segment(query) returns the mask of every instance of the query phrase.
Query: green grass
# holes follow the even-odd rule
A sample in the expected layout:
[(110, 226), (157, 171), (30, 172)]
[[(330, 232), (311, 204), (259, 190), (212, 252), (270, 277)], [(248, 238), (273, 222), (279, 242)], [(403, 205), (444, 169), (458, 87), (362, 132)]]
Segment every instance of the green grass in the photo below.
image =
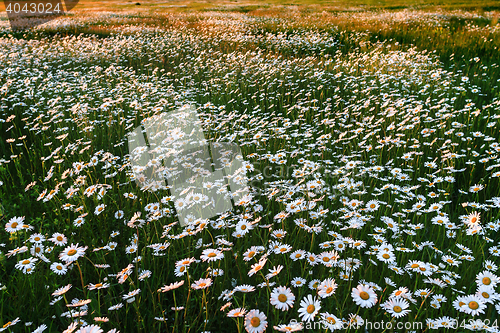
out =
[[(0, 283), (7, 288), (1, 292), (0, 326), (20, 316), (22, 322), (11, 329), (30, 331), (44, 323), (50, 331), (63, 331), (72, 321), (62, 315), (73, 298), (92, 299), (84, 319), (91, 324), (96, 316), (110, 319), (100, 327), (125, 332), (227, 332), (244, 331), (243, 319), (226, 318), (220, 293), (237, 285), (263, 283), (270, 267), (284, 265), (282, 272), (269, 280), (290, 288), (293, 277), (323, 280), (331, 276), (340, 285), (334, 295), (321, 301), (322, 309), (342, 318), (358, 313), (367, 321), (424, 322), (428, 318), (451, 316), (460, 321), (479, 318), (493, 320), (499, 315), (491, 303), (478, 318), (458, 312), (451, 304), (463, 292), (470, 295), (476, 291), (476, 277), (484, 268), (485, 260), (499, 261), (487, 250), (499, 241), (497, 232), (486, 223), (499, 223), (498, 208), (481, 209), (474, 206), (498, 196), (498, 167), (487, 168), (498, 162), (499, 94), (499, 34), (494, 16), (470, 18), (468, 13), (445, 12), (437, 28), (431, 19), (415, 13), (408, 22), (380, 18), (387, 12), (315, 14), (320, 10), (305, 6), (296, 17), (274, 6), (244, 5), (215, 12), (181, 12), (165, 15), (136, 14), (113, 17), (77, 14), (73, 18), (76, 26), (56, 27), (22, 33), (4, 33), (0, 46), (1, 68), (0, 130), (6, 135), (0, 142), (1, 224), (21, 215), (34, 231), (0, 232)], [(174, 239), (163, 238), (164, 227), (178, 220), (170, 204), (171, 213), (134, 230), (113, 216), (117, 210), (123, 210), (127, 221), (138, 211), (146, 218), (146, 204), (158, 202), (169, 192), (155, 193), (142, 192), (130, 178), (126, 134), (151, 115), (175, 109), (186, 102), (196, 105), (208, 140), (238, 142), (244, 157), (256, 167), (248, 176), (255, 194), (252, 203), (238, 207), (226, 220), (240, 220), (237, 214), (251, 213), (258, 226), (243, 238), (234, 237), (234, 224), (218, 229), (210, 225), (195, 235)], [(288, 231), (282, 243), (318, 254), (324, 251), (319, 244), (335, 240), (335, 234), (367, 242), (367, 248), (339, 251), (340, 259), (359, 260), (363, 264), (345, 279), (341, 267), (311, 266), (304, 261), (292, 261), (288, 254), (270, 254), (263, 273), (249, 277), (248, 270), (258, 260), (244, 261), (241, 257), (252, 246), (268, 246), (274, 239), (266, 225)], [(86, 254), (61, 277), (50, 270), (50, 264), (39, 259), (32, 274), (25, 274), (14, 265), (31, 256), (30, 251), (6, 258), (7, 251), (26, 245), (33, 250), (29, 235), (40, 232), (48, 238), (55, 232), (63, 232), (71, 243), (87, 246)], [(268, 302), (272, 288), (256, 288), (255, 293), (235, 293), (231, 308), (258, 309), (266, 314), (269, 328), (298, 319), (299, 302), (313, 290), (292, 287), (296, 305), (286, 313), (278, 310)], [(407, 287), (412, 292), (426, 287), (448, 299), (438, 310), (417, 296), (409, 315), (397, 320), (379, 306), (396, 289), (385, 282), (387, 276), (399, 287)], [(330, 211), (320, 219), (305, 211), (294, 213), (281, 221), (274, 219), (292, 199), (282, 196), (287, 189), (283, 181), (305, 184), (316, 178), (325, 182), (318, 191), (299, 189), (291, 197), (315, 202)], [(433, 277), (455, 276), (456, 284), (442, 287), (424, 282), (424, 276), (404, 268), (411, 259), (439, 265), (443, 253), (458, 258), (468, 254), (455, 243), (469, 247), (474, 260), (461, 259), (458, 267), (444, 265)], [(199, 241), (208, 248), (226, 248), (224, 260), (191, 264), (188, 275), (174, 276), (175, 262), (185, 258), (200, 258)], [(441, 201), (443, 213), (458, 226), (455, 236), (447, 236), (445, 228), (430, 221), (437, 213), (411, 211), (418, 195), (426, 196), (427, 207)], [(377, 249), (367, 254), (370, 246), (378, 246), (381, 234), (389, 243), (415, 252), (394, 251), (397, 267), (406, 273), (398, 275), (376, 257)], [(364, 227), (346, 229), (346, 202), (380, 200), (377, 211), (354, 210), (366, 220)], [(367, 310), (357, 306), (349, 293), (363, 280), (377, 284), (377, 304)], [(475, 9), (491, 7), (495, 3), (425, 2), (407, 4), (430, 11), (435, 7)], [(479, 210), (485, 234), (469, 236), (460, 217)], [(204, 291), (188, 288), (193, 281), (207, 276), (207, 269), (223, 268), (224, 275), (214, 278), (214, 285)], [(372, 9), (401, 9), (403, 2), (352, 2), (348, 5)], [(73, 162), (89, 163), (96, 155), (101, 161), (82, 170), (86, 185), (80, 185)], [(52, 291), (71, 283), (73, 288), (58, 302), (49, 306)], [(83, 193), (90, 185), (110, 185), (103, 199)], [(155, 256), (148, 245), (170, 241), (166, 256)], [(134, 271), (123, 285), (113, 276), (133, 262)], [(302, 217), (309, 228), (322, 221), (322, 232), (312, 233), (293, 222)], [(184, 286), (166, 293), (157, 292), (158, 288), (182, 279)], [(134, 302), (126, 303), (122, 295), (138, 288), (142, 289)], [(287, 161), (282, 165), (274, 163), (265, 155), (283, 153)], [(45, 257), (55, 263), (64, 246), (56, 246)], [(102, 169), (104, 152), (117, 157), (108, 169)], [(407, 181), (399, 180), (390, 173), (400, 168), (412, 178)], [(138, 251), (131, 255), (124, 251), (137, 235)], [(39, 199), (40, 193), (61, 188), (51, 200)], [(89, 291), (87, 285), (108, 282), (111, 288)], [(392, 217), (400, 233), (383, 223), (383, 217)], [(151, 271), (151, 277), (139, 280), (139, 268)], [(454, 182), (432, 182), (437, 177), (454, 176)], [(79, 227), (72, 224), (84, 212), (86, 223)], [(475, 183), (486, 187), (477, 193), (467, 193)], [(169, 234), (179, 234), (187, 229), (175, 224)], [(61, 208), (66, 202), (82, 209), (78, 212)], [(118, 242), (117, 250), (101, 249), (111, 241)], [(223, 237), (234, 245), (215, 244), (217, 237)], [(64, 192), (72, 186), (78, 191), (69, 199)], [(94, 209), (103, 202), (107, 208), (97, 216)], [(437, 161), (436, 170), (423, 166), (428, 161)], [(124, 307), (114, 311), (107, 308), (122, 301)], [(465, 155), (461, 158), (446, 157), (447, 152)], [(407, 152), (415, 152), (410, 161), (402, 159)], [(137, 199), (126, 199), (124, 193), (135, 193)], [(148, 31), (144, 28), (159, 27), (167, 31)], [(314, 166), (304, 170), (303, 158)], [(296, 179), (291, 171), (307, 172)], [(450, 165), (463, 172), (447, 172)], [(94, 264), (110, 264), (110, 268), (98, 268)], [(357, 162), (354, 168), (347, 167), (348, 160)], [(125, 31), (124, 24), (139, 28)], [(381, 172), (369, 168), (383, 165)], [(431, 240), (436, 248), (423, 244)]]

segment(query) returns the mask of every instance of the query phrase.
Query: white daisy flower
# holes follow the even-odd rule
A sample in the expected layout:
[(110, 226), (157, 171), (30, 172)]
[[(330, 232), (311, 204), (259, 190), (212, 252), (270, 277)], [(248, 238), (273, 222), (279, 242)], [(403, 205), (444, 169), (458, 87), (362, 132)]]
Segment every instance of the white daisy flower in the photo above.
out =
[(360, 284), (356, 288), (352, 288), (351, 296), (352, 296), (355, 303), (361, 307), (366, 308), (370, 308), (377, 303), (377, 296), (376, 294), (370, 286)]
[(275, 306), (278, 310), (286, 311), (290, 308), (292, 308), (295, 300), (295, 296), (289, 288), (283, 286), (279, 286), (281, 287), (274, 288), (270, 296), (270, 303)]
[(308, 297), (304, 297), (300, 303), (300, 309), (298, 310), (299, 316), (302, 320), (308, 322), (314, 319), (314, 318), (321, 308), (321, 306), (319, 300), (311, 295), (306, 296)]

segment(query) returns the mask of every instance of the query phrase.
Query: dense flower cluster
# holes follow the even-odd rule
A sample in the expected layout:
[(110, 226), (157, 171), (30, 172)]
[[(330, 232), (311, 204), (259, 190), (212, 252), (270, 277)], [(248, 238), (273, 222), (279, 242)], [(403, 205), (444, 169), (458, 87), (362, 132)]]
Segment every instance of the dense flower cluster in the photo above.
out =
[[(59, 325), (68, 332), (103, 332), (102, 326), (117, 331), (128, 314), (149, 327), (193, 325), (198, 330), (221, 331), (221, 321), (253, 333), (272, 329), (284, 332), (303, 330), (303, 323), (319, 321), (331, 331), (380, 316), (387, 319), (419, 316), (431, 328), (451, 327), (459, 319), (478, 319), (468, 329), (488, 324), (479, 320), (500, 315), (498, 260), (500, 149), (500, 99), (478, 104), (483, 92), (464, 75), (445, 69), (434, 55), (415, 49), (393, 50), (377, 42), (367, 52), (332, 52), (340, 43), (330, 32), (262, 32), (273, 19), (210, 12), (194, 29), (179, 16), (170, 28), (128, 29), (102, 39), (80, 36), (33, 39), (0, 38), (0, 124), (5, 131), (0, 159), (0, 193), (6, 199), (0, 250), (14, 269), (9, 291), (29, 280), (46, 293), (46, 320), (34, 332)], [(234, 201), (235, 209), (210, 219), (193, 219), (186, 227), (179, 224), (175, 213), (191, 202), (204, 203), (211, 199), (203, 193), (171, 193), (168, 187), (145, 191), (136, 186), (125, 134), (148, 118), (188, 104), (196, 106), (207, 140), (238, 143), (244, 155), (241, 171), (204, 187)], [(245, 180), (250, 194), (238, 197), (227, 188), (227, 182)], [(28, 324), (36, 319), (16, 311), (0, 332), (23, 320)], [(195, 172), (205, 171), (196, 159), (176, 161)], [(240, 45), (237, 51), (226, 52), (222, 41)], [(353, 43), (365, 43), (363, 33), (352, 34)], [(174, 135), (189, 138), (180, 128)], [(229, 163), (223, 155), (216, 163)], [(275, 22), (287, 27), (285, 18)], [(384, 14), (382, 20), (395, 19)], [(18, 207), (11, 204), (20, 197)], [(153, 167), (162, 162), (151, 160)]]

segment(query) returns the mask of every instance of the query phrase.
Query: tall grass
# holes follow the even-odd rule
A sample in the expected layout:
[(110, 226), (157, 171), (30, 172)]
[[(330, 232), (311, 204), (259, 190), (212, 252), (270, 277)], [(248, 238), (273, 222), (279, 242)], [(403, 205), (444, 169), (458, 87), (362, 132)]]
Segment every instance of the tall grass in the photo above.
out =
[[(227, 311), (239, 307), (263, 311), (271, 327), (299, 320), (300, 301), (318, 290), (306, 284), (331, 278), (339, 285), (332, 297), (321, 298), (321, 310), (344, 320), (412, 322), (437, 327), (446, 315), (457, 320), (461, 330), (473, 329), (468, 320), (479, 318), (492, 327), (498, 315), (497, 284), (499, 208), (498, 190), (499, 114), (498, 30), (494, 13), (481, 17), (465, 12), (428, 13), (405, 11), (399, 12), (251, 15), (218, 12), (165, 14), (144, 17), (102, 14), (75, 16), (66, 26), (54, 21), (51, 26), (18, 34), (6, 32), (0, 40), (1, 132), (0, 196), (2, 207), (1, 223), (6, 227), (19, 217), (33, 229), (0, 233), (1, 292), (0, 323), (9, 331), (32, 331), (44, 324), (50, 332), (64, 330), (75, 320), (79, 325), (98, 324), (103, 330), (177, 332), (239, 332), (249, 328), (243, 318), (228, 318)], [(254, 170), (245, 173), (254, 198), (205, 225), (178, 226), (173, 204), (165, 200), (169, 191), (141, 192), (132, 179), (126, 134), (150, 116), (177, 109), (184, 104), (196, 105), (207, 139), (216, 142), (235, 141)], [(493, 275), (492, 303), (476, 295), (484, 312), (476, 316), (452, 303), (465, 295), (475, 295), (485, 270)], [(50, 268), (68, 244), (89, 248), (62, 276)], [(393, 299), (397, 289), (406, 287), (410, 313), (400, 319), (381, 305)], [(275, 286), (291, 287), (296, 303), (287, 311), (279, 310), (269, 301)], [(366, 309), (357, 305), (351, 295), (352, 289), (364, 284), (376, 292), (377, 304)], [(333, 250), (331, 267), (289, 257), (299, 249), (317, 255)], [(203, 249), (220, 249), (225, 258), (210, 262), (200, 261)], [(198, 279), (212, 277), (211, 287), (199, 291), (190, 286)], [(56, 231), (65, 235), (69, 242), (62, 247), (48, 240)], [(179, 277), (174, 272), (181, 259), (196, 258)], [(140, 229), (126, 225), (138, 211), (146, 222)], [(249, 276), (250, 267), (265, 257), (268, 263), (257, 274)], [(27, 274), (18, 264), (29, 258), (39, 259)], [(177, 281), (185, 281), (179, 288), (162, 293), (159, 288)], [(50, 294), (69, 283), (73, 287), (58, 299)], [(479, 232), (470, 219), (473, 212), (481, 212)], [(418, 269), (410, 267), (414, 261), (431, 273), (431, 281)], [(155, 203), (164, 209), (159, 219), (149, 207)], [(66, 305), (88, 299), (92, 301), (74, 310)], [(239, 227), (246, 222), (255, 222), (255, 228), (245, 232)], [(275, 277), (265, 277), (271, 268), (284, 267)], [(236, 286), (253, 285), (256, 291), (243, 293)], [(291, 282), (302, 277), (308, 282), (301, 288)], [(130, 264), (134, 266), (124, 281), (119, 278)], [(108, 289), (88, 290), (97, 284), (109, 283)], [(123, 297), (140, 289), (130, 303)], [(291, 252), (275, 250), (285, 244), (291, 246)], [(298, 211), (291, 206), (300, 206), (300, 199), (309, 204)], [(42, 242), (32, 240), (37, 233), (46, 237)], [(243, 260), (250, 251), (257, 253), (251, 260)], [(162, 243), (167, 250), (153, 250)], [(21, 322), (8, 327), (18, 316)], [(447, 254), (457, 266), (446, 262)], [(385, 262), (384, 253), (394, 259)]]

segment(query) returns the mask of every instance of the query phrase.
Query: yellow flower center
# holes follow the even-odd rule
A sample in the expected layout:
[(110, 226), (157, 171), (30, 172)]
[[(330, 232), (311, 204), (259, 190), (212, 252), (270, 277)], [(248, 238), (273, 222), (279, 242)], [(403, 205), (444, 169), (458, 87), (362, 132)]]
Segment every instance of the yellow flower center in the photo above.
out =
[(361, 299), (366, 300), (370, 299), (369, 298), (369, 294), (367, 292), (363, 291), (359, 294), (359, 295)]
[(470, 309), (474, 310), (478, 309), (479, 305), (477, 302), (473, 301), (470, 301), (468, 305)]
[(67, 255), (72, 256), (76, 254), (78, 252), (74, 249), (72, 249), (68, 251)]
[(389, 259), (390, 257), (390, 255), (386, 253), (385, 253), (381, 256), (385, 259)]
[(283, 303), (287, 301), (287, 296), (283, 294), (281, 294), (278, 296), (278, 300)]
[(484, 298), (489, 298), (489, 294), (487, 292), (483, 292), (482, 295)]
[(259, 327), (260, 325), (260, 318), (256, 317), (253, 317), (250, 321), (251, 326), (254, 327)]
[(333, 291), (333, 288), (332, 287), (328, 287), (326, 290), (326, 293), (329, 294)]
[(94, 286), (97, 288), (99, 288), (103, 286), (102, 283), (99, 283)]
[(486, 285), (489, 285), (491, 283), (491, 279), (489, 277), (485, 277), (482, 279), (482, 283)]
[(26, 265), (30, 263), (30, 261), (29, 260), (25, 260), (21, 262), (23, 263), (21, 264)]
[(5, 328), (11, 325), (11, 322), (10, 321), (8, 322), (2, 326), (4, 327), (2, 328)]
[(306, 310), (309, 314), (313, 313), (315, 310), (315, 306), (311, 304), (311, 305), (308, 306)]
[(336, 320), (332, 317), (328, 317), (327, 316), (326, 321), (331, 324), (335, 324), (336, 322)]
[(213, 251), (211, 254), (210, 252), (207, 256), (211, 258), (216, 256), (216, 255)]
[(63, 239), (63, 237), (61, 236), (57, 236), (56, 240), (58, 241), (62, 241)]
[(18, 224), (17, 222), (13, 222), (11, 225), (11, 228), (15, 228), (19, 225)]
[(399, 306), (394, 306), (393, 311), (397, 313), (400, 313), (402, 310), (403, 309)]

